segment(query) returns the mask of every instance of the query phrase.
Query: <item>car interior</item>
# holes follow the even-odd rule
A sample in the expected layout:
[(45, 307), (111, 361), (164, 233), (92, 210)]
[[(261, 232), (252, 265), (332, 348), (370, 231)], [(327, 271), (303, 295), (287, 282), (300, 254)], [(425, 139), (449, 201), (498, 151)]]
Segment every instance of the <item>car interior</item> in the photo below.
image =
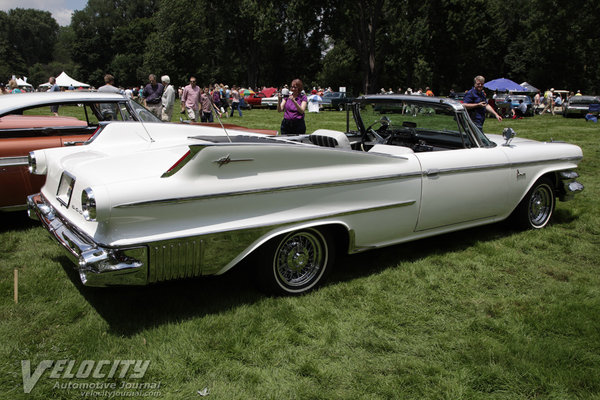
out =
[[(318, 130), (309, 136), (309, 140), (314, 144), (325, 147), (336, 147), (361, 151), (370, 151), (375, 145), (379, 151), (382, 145), (398, 146), (408, 149), (412, 152), (423, 152), (470, 148), (474, 146), (472, 137), (467, 133), (467, 121), (453, 109), (446, 105), (438, 105), (429, 103), (373, 102), (375, 103), (355, 103), (352, 110), (356, 128), (345, 133), (327, 130)], [(370, 124), (365, 127), (365, 121)]]

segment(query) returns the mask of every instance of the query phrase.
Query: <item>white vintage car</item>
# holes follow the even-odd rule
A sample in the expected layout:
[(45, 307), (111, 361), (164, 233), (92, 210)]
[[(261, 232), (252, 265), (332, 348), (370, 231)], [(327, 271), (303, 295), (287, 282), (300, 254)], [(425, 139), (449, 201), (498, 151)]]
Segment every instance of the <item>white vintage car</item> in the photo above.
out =
[(317, 286), (331, 268), (336, 253), (354, 253), (507, 219), (512, 215), (516, 224), (528, 228), (544, 228), (553, 213), (556, 198), (564, 201), (583, 189), (574, 170), (582, 157), (582, 150), (574, 145), (514, 138), (514, 132), (507, 128), (504, 137), (484, 134), (475, 127), (462, 105), (450, 99), (409, 96), (367, 96), (357, 100), (350, 111), (357, 128), (343, 132), (319, 129), (309, 136), (277, 137), (207, 127), (143, 123), (111, 123), (84, 146), (40, 150), (30, 153), (30, 172), (47, 176), (44, 188), (28, 199), (30, 216), (39, 220), (76, 261), (83, 284), (93, 286), (145, 284), (173, 279), (224, 273), (248, 257), (260, 285), (279, 294), (301, 294)]

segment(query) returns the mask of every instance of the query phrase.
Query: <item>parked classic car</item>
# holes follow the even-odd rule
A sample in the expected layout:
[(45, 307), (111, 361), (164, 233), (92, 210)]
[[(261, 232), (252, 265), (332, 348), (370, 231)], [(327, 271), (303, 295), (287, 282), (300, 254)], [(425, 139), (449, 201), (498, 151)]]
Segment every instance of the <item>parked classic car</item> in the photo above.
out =
[(585, 96), (571, 96), (568, 100), (564, 100), (562, 112), (563, 117), (583, 117), (589, 112), (589, 108), (591, 104), (600, 104), (600, 96)]
[[(345, 132), (320, 129), (311, 134), (293, 137), (276, 137), (231, 130), (227, 134), (216, 128), (161, 124), (110, 124), (84, 146), (32, 151), (29, 164), (32, 173), (48, 176), (41, 193), (28, 197), (30, 217), (39, 219), (77, 264), (83, 285), (145, 284), (173, 279), (224, 273), (246, 258), (262, 288), (281, 294), (302, 294), (317, 286), (331, 269), (336, 254), (359, 252), (512, 218), (516, 225), (537, 230), (547, 225), (553, 213), (556, 198), (564, 201), (583, 189), (574, 170), (583, 155), (579, 147), (561, 142), (544, 143), (515, 137), (509, 128), (501, 135), (484, 135), (472, 122), (461, 103), (442, 97), (390, 96), (364, 96), (352, 105), (352, 118), (357, 126)], [(376, 110), (386, 104), (408, 104), (414, 113), (381, 115)]]
[(244, 100), (250, 108), (255, 107), (261, 107), (262, 105), (262, 99), (266, 98), (265, 94), (261, 92), (257, 93), (256, 93), (246, 96), (244, 96)]
[(346, 110), (346, 104), (350, 104), (354, 98), (350, 95), (345, 92), (325, 92), (322, 97), (321, 108), (324, 109), (330, 109), (342, 111)]
[(275, 109), (277, 108), (278, 98), (279, 100), (277, 92), (274, 95), (270, 97), (266, 97), (262, 98), (261, 103), (263, 107), (266, 107), (270, 109)]
[(448, 96), (448, 97), (460, 102), (463, 103), (464, 99), (466, 93), (464, 92), (456, 92), (455, 94), (454, 92), (454, 97), (452, 97)]
[[(30, 151), (41, 148), (78, 145), (89, 139), (102, 121), (112, 120), (123, 121), (136, 121), (141, 119), (151, 122), (160, 122), (157, 118), (142, 106), (122, 95), (106, 93), (76, 92), (65, 93), (55, 92), (53, 93), (36, 93), (0, 96), (0, 188), (0, 210), (7, 211), (25, 209), (27, 195), (38, 192), (44, 181), (43, 177), (33, 176), (27, 172), (27, 156)], [(59, 116), (53, 114), (50, 107), (57, 107)]]

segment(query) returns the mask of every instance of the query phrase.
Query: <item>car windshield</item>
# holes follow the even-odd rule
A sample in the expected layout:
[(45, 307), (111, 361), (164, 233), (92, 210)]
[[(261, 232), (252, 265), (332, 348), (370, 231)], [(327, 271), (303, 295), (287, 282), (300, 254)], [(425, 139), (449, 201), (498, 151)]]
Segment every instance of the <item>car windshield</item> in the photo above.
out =
[(527, 96), (523, 95), (519, 95), (507, 94), (509, 95), (505, 95), (502, 97), (497, 97), (496, 102), (510, 101), (515, 102), (519, 102), (517, 101), (522, 100), (525, 102), (530, 102), (530, 98)]
[(337, 98), (341, 97), (341, 92), (327, 92), (325, 93), (324, 93), (323, 97), (332, 98)]
[(600, 102), (598, 97), (586, 96), (573, 96), (569, 99), (570, 104), (596, 104)]
[(523, 100), (524, 102), (528, 102), (529, 98), (528, 96), (518, 95), (515, 95), (511, 96), (512, 100), (515, 101)]
[(132, 100), (131, 105), (133, 109), (133, 110), (137, 115), (139, 119), (140, 120), (144, 122), (160, 122), (162, 121), (158, 118), (148, 110), (138, 103)]
[(394, 130), (414, 129), (416, 133), (424, 137), (429, 136), (456, 143), (456, 148), (469, 147), (488, 147), (493, 146), (492, 142), (472, 124), (466, 113), (459, 113), (451, 105), (433, 103), (392, 101), (388, 102), (374, 101), (361, 103), (360, 112), (360, 119), (366, 128), (372, 125), (377, 126), (382, 120)]

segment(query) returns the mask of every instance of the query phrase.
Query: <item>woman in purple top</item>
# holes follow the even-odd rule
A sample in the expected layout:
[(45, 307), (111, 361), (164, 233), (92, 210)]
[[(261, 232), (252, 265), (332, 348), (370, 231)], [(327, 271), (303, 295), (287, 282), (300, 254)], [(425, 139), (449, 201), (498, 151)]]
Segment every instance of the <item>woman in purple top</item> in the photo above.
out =
[(290, 95), (286, 98), (282, 98), (281, 93), (278, 97), (278, 104), (277, 108), (278, 112), (284, 112), (284, 118), (281, 124), (280, 133), (282, 135), (300, 135), (305, 134), (306, 128), (304, 118), (305, 112), (307, 105), (307, 99), (306, 95), (302, 94), (303, 84), (300, 79), (296, 79), (291, 82)]

